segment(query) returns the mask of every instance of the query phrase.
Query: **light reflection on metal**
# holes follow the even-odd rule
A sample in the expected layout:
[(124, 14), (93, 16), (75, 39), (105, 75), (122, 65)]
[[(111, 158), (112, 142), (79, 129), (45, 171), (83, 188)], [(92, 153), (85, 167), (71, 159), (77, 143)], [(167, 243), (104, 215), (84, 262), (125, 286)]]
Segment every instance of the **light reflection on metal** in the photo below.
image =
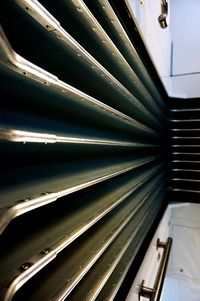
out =
[[(11, 282), (9, 287), (6, 292), (4, 297), (4, 301), (11, 301), (14, 294), (32, 277), (36, 274), (44, 267), (48, 264), (67, 246), (76, 238), (88, 229), (93, 224), (89, 224), (84, 226), (76, 231), (72, 231), (70, 235), (61, 240), (57, 242), (46, 252), (44, 257), (41, 257), (41, 252), (39, 255), (35, 255), (31, 260), (31, 264), (27, 263), (23, 264), (23, 271), (20, 266), (21, 273)], [(107, 240), (105, 242), (101, 247), (85, 264), (85, 266), (81, 267), (81, 271), (79, 275), (75, 274), (66, 285), (64, 288), (64, 293), (62, 291), (58, 294), (68, 295), (74, 287), (91, 267), (94, 263), (102, 254), (113, 241), (120, 233), (124, 228), (132, 219), (135, 215), (147, 203), (148, 198), (150, 194), (160, 188), (159, 188), (162, 181), (162, 174), (157, 176), (157, 180), (153, 186), (144, 193), (144, 195), (136, 207), (133, 206), (132, 211), (127, 215), (125, 217), (112, 234), (108, 236)], [(138, 224), (137, 227), (129, 239), (127, 243), (127, 248), (134, 237), (136, 229), (140, 228)], [(123, 197), (125, 200), (136, 188)], [(122, 250), (122, 254), (126, 251), (126, 245)], [(94, 217), (94, 224), (98, 219), (98, 217)], [(56, 300), (64, 300), (63, 295), (62, 298), (56, 298)], [(146, 216), (142, 217), (145, 221)]]
[(161, 14), (158, 18), (159, 23), (161, 27), (161, 28), (166, 29), (164, 28), (168, 27), (169, 23), (169, 0), (161, 0)]
[(27, 212), (35, 209), (42, 206), (46, 205), (55, 201), (59, 198), (63, 197), (77, 191), (104, 181), (132, 170), (136, 169), (137, 167), (145, 165), (146, 163), (154, 161), (156, 159), (156, 155), (145, 160), (133, 161), (129, 163), (125, 163), (118, 166), (111, 167), (103, 172), (101, 171), (98, 175), (96, 171), (92, 177), (92, 173), (90, 170), (90, 174), (84, 175), (78, 183), (74, 183), (73, 187), (66, 187), (66, 189), (55, 192), (51, 192), (43, 194), (35, 198), (31, 199), (27, 201), (22, 201), (18, 203), (9, 204), (9, 207), (2, 208), (0, 215), (0, 234), (3, 232), (12, 219)]
[(143, 297), (147, 298), (152, 301), (159, 301), (160, 299), (161, 294), (164, 281), (164, 279), (167, 267), (169, 257), (172, 244), (172, 238), (170, 237), (169, 236), (166, 242), (160, 242), (160, 240), (157, 241), (157, 248), (162, 248), (164, 249), (161, 261), (156, 278), (154, 283), (154, 287), (153, 288), (145, 287), (144, 285), (144, 281), (142, 282), (139, 294), (139, 300), (141, 300), (140, 296), (141, 297)]
[(41, 133), (17, 130), (13, 130), (1, 129), (0, 127), (0, 139), (12, 142), (35, 143), (46, 143), (44, 144), (51, 143), (59, 143), (80, 144), (84, 144), (105, 145), (115, 146), (134, 147), (154, 147), (156, 146), (152, 144), (136, 143), (125, 141), (112, 140), (100, 139), (91, 139), (79, 137), (75, 137), (59, 136), (51, 134)]
[[(75, 100), (73, 101), (83, 104), (83, 100), (86, 107), (90, 107), (96, 112), (101, 112), (105, 115), (127, 124), (140, 131), (145, 132), (154, 136), (160, 137), (162, 135), (160, 133), (147, 126), (142, 123), (104, 103), (92, 97), (62, 81), (52, 74), (41, 68), (33, 64), (16, 53), (12, 48), (0, 25), (0, 42), (1, 46), (0, 53), (0, 60), (3, 63), (34, 80), (38, 81), (46, 85), (47, 83), (58, 89), (58, 90), (68, 94), (70, 97), (73, 96)], [(102, 70), (108, 78), (109, 82), (111, 81), (116, 88), (121, 91), (130, 98), (132, 94), (120, 83), (97, 62), (91, 57), (80, 47), (79, 51), (82, 51), (84, 55), (88, 55), (89, 62), (94, 61), (93, 63), (100, 71), (102, 67)], [(71, 37), (67, 37), (72, 46), (77, 48), (80, 45), (74, 45), (75, 41)], [(74, 43), (70, 40), (72, 39)]]

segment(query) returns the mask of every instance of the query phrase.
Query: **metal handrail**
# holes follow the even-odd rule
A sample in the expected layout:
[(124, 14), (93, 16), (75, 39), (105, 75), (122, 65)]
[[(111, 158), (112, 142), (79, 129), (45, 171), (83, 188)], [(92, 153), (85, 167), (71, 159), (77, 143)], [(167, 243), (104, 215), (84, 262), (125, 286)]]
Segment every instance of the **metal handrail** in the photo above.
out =
[(161, 14), (158, 18), (158, 20), (162, 29), (166, 28), (169, 24), (169, 0), (161, 0)]
[(158, 271), (154, 284), (154, 286), (155, 287), (151, 288), (144, 286), (144, 279), (142, 282), (139, 293), (139, 301), (141, 296), (142, 297), (149, 298), (150, 301), (159, 301), (161, 294), (165, 276), (168, 262), (169, 257), (172, 244), (172, 238), (170, 237), (169, 236), (166, 242), (161, 242), (158, 238), (157, 244), (157, 248), (163, 248), (164, 250), (160, 265)]

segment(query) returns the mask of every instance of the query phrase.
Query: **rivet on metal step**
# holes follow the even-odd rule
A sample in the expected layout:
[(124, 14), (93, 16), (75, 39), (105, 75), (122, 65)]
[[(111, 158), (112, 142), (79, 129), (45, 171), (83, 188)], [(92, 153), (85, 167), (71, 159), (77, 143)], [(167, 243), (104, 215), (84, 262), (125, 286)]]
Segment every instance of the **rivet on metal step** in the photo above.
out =
[(47, 254), (50, 252), (50, 248), (46, 248), (42, 250), (41, 253), (42, 254), (46, 255)]
[(31, 263), (27, 262), (28, 263), (24, 263), (20, 268), (21, 271), (25, 271), (31, 267), (33, 265)]

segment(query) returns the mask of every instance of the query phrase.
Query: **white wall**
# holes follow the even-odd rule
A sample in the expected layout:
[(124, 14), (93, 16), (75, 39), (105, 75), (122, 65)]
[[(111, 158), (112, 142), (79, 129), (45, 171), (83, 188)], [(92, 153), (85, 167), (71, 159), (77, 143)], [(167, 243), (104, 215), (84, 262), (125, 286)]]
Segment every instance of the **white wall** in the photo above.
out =
[(171, 78), (171, 93), (169, 93), (170, 96), (184, 98), (193, 98), (200, 97), (200, 73), (198, 74), (194, 74), (179, 76), (175, 76)]
[[(145, 41), (150, 54), (161, 79), (162, 80), (167, 91), (170, 92), (170, 87), (171, 51), (171, 41), (169, 28), (163, 29), (159, 26), (158, 18), (161, 13), (161, 4), (160, 0), (142, 0), (144, 1), (136, 0), (126, 0), (127, 6), (128, 4), (129, 9), (136, 20), (139, 27), (142, 33), (144, 41)], [(143, 4), (140, 3), (143, 2)]]
[[(184, 95), (185, 98), (194, 97), (200, 97), (200, 86), (199, 82), (200, 78), (200, 35), (199, 33), (200, 29), (200, 0), (171, 0), (171, 22), (170, 27), (171, 35), (173, 42), (173, 57), (171, 87), (171, 95), (174, 96)], [(191, 73), (199, 73), (199, 74), (190, 74)]]
[[(149, 247), (146, 254), (143, 262), (140, 268), (131, 288), (126, 299), (126, 301), (138, 301), (138, 296), (140, 288), (142, 282), (145, 278), (145, 286), (152, 288), (153, 288), (158, 269), (160, 265), (160, 261), (163, 253), (163, 249), (157, 248), (157, 239), (161, 239), (159, 240), (165, 242), (169, 236), (170, 232), (170, 226), (169, 222), (171, 214), (170, 207), (165, 213), (156, 231)], [(146, 301), (147, 299), (141, 296), (140, 301)], [(172, 301), (176, 301), (178, 300), (174, 300)]]
[(187, 73), (200, 72), (200, 16), (200, 0), (171, 0), (171, 21), (172, 23), (170, 27), (173, 44), (173, 75), (182, 74)]
[[(126, 2), (141, 31), (146, 44), (155, 66), (167, 91), (170, 96), (186, 98), (200, 97), (200, 14), (200, 0), (168, 0), (170, 3), (170, 24), (169, 28), (165, 29), (160, 28), (158, 21), (158, 17), (161, 12), (161, 0), (126, 0)], [(173, 54), (171, 58), (171, 43), (173, 40)]]
[(170, 300), (177, 301), (199, 301), (200, 299), (200, 293), (199, 286), (197, 285), (193, 282), (181, 279), (169, 277), (166, 277), (163, 289), (163, 292), (160, 301), (172, 301)]
[(176, 301), (200, 301), (200, 204), (183, 203), (178, 206), (171, 206), (171, 216), (170, 220), (171, 226), (171, 234), (173, 238), (173, 243), (168, 266), (167, 275), (164, 285), (163, 293), (161, 301), (167, 301), (171, 300)]

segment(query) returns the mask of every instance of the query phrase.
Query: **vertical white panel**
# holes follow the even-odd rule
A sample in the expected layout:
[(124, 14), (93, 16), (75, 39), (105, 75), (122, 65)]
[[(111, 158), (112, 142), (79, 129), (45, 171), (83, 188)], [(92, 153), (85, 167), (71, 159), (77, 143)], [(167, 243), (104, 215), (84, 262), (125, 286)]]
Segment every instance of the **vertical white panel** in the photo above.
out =
[(200, 25), (200, 2), (197, 0), (172, 0), (171, 3), (171, 19), (172, 23), (170, 28), (173, 41), (173, 75), (196, 72), (200, 72), (200, 62), (199, 58), (200, 46), (200, 37), (199, 33)]
[(127, 3), (134, 16), (135, 17), (143, 35), (143, 37), (156, 68), (161, 78), (168, 93), (170, 93), (170, 79), (171, 57), (171, 40), (169, 28), (163, 29), (159, 26), (158, 18), (161, 13), (161, 4), (160, 0), (149, 0), (140, 1), (136, 0), (132, 1), (130, 0), (126, 0)]

